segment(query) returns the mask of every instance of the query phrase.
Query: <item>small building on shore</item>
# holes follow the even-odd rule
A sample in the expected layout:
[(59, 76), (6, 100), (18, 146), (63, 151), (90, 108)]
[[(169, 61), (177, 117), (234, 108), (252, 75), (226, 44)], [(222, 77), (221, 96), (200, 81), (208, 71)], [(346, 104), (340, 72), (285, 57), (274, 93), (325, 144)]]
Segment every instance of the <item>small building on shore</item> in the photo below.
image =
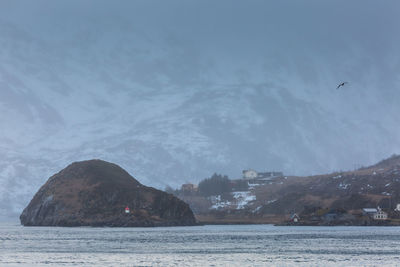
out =
[(363, 208), (363, 215), (367, 216), (375, 220), (387, 220), (388, 218), (388, 214), (385, 212), (379, 207), (377, 208)]
[(388, 215), (387, 213), (383, 211), (378, 207), (378, 211), (373, 215), (373, 219), (376, 220), (386, 220), (388, 219)]
[(338, 216), (338, 214), (334, 212), (330, 212), (328, 213), (327, 213), (322, 216), (324, 221), (330, 222), (336, 220)]
[(379, 211), (375, 208), (363, 208), (363, 215), (370, 216), (372, 217), (374, 214), (378, 212)]
[(290, 221), (296, 223), (300, 221), (300, 218), (298, 214), (297, 213), (293, 213), (290, 217)]

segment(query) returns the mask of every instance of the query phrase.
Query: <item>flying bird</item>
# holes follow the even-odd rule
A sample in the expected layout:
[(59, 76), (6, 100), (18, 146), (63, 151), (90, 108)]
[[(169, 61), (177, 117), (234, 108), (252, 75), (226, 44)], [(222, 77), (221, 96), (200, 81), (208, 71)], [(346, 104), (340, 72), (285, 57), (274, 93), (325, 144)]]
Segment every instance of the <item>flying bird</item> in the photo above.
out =
[(348, 83), (349, 82), (343, 82), (339, 84), (336, 89), (338, 89)]

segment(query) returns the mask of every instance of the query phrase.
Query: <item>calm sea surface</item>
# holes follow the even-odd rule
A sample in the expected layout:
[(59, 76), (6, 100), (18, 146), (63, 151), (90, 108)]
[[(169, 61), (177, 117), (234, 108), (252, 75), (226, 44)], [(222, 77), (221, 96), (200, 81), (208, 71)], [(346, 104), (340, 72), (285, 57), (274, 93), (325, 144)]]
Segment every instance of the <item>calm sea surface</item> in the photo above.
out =
[(400, 227), (278, 227), (267, 225), (200, 226), (192, 227), (157, 228), (94, 228), (24, 227), (17, 225), (0, 225), (0, 266), (383, 266), (400, 266)]

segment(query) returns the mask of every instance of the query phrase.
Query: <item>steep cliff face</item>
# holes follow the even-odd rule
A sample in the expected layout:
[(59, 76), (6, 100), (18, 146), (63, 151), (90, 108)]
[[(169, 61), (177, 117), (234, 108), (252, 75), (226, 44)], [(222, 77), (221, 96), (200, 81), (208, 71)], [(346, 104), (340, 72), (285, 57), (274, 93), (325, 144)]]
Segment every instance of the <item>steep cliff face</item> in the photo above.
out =
[[(99, 160), (88, 160), (90, 161), (75, 162), (51, 177), (39, 190), (20, 216), (21, 223), (26, 226), (114, 226), (118, 227), (125, 226), (167, 226), (192, 225), (196, 223), (192, 212), (188, 205), (172, 195), (141, 184), (125, 171), (117, 165)], [(125, 207), (129, 207), (129, 213), (125, 212)]]

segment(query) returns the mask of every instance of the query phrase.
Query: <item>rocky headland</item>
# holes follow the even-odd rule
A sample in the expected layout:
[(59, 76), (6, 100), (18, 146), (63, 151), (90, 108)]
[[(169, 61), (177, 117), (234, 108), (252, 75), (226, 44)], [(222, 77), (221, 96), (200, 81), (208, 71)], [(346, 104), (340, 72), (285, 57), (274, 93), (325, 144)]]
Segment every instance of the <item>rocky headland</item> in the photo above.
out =
[(90, 161), (75, 162), (51, 177), (46, 182), (35, 195), (20, 217), (21, 224), (25, 226), (94, 226), (127, 227), (173, 226), (195, 225), (196, 221), (192, 211), (186, 203), (172, 195), (150, 187), (145, 186), (140, 183), (118, 165), (100, 160), (88, 160)]

